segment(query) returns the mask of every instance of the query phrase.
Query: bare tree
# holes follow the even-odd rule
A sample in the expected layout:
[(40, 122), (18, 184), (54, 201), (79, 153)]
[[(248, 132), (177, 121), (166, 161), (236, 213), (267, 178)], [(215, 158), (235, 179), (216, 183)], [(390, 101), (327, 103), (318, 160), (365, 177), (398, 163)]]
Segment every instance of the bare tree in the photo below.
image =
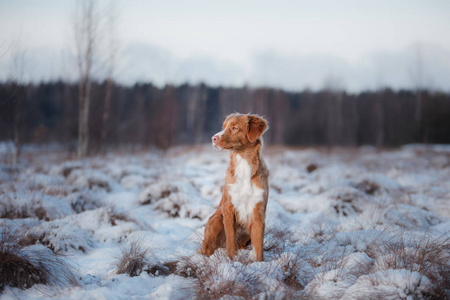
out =
[(74, 30), (79, 79), (79, 104), (78, 149), (78, 157), (82, 157), (86, 155), (88, 151), (89, 139), (89, 111), (91, 96), (91, 81), (94, 53), (97, 46), (97, 42), (99, 25), (99, 19), (97, 13), (96, 1), (92, 0), (78, 0), (74, 22)]
[[(188, 130), (193, 136), (194, 143), (200, 143), (202, 139), (203, 135), (203, 131), (205, 120), (205, 113), (207, 96), (207, 92), (206, 87), (202, 84), (197, 84), (191, 89), (188, 101), (187, 114), (187, 126)], [(167, 85), (166, 89), (166, 93), (167, 99), (171, 99), (173, 92), (173, 87)], [(170, 110), (172, 109), (168, 107), (164, 107), (164, 109)]]
[(420, 44), (418, 44), (415, 49), (415, 54), (414, 61), (411, 68), (409, 73), (413, 83), (416, 90), (415, 116), (414, 117), (416, 123), (419, 127), (421, 121), (422, 107), (422, 92), (425, 88), (425, 82), (423, 62), (422, 48)]
[(375, 146), (380, 148), (384, 146), (385, 142), (385, 131), (384, 127), (385, 119), (385, 111), (383, 105), (383, 94), (380, 90), (376, 92), (376, 97), (374, 103), (374, 107), (373, 112), (375, 123)]
[(420, 136), (419, 138), (422, 143), (428, 144), (428, 138), (429, 130), (427, 122), (424, 122), (423, 117), (423, 108), (425, 104), (423, 99), (425, 94), (424, 91), (431, 88), (432, 84), (431, 79), (427, 73), (425, 68), (424, 59), (425, 53), (423, 45), (419, 43), (414, 48), (415, 52), (411, 62), (411, 65), (409, 69), (409, 74), (412, 82), (416, 91), (415, 97), (414, 114), (414, 121), (416, 129)]
[(343, 105), (343, 101), (344, 85), (342, 78), (334, 75), (330, 75), (325, 78), (323, 90), (323, 99), (325, 107), (326, 115), (325, 125), (326, 129), (326, 144), (329, 151), (332, 146), (342, 143), (342, 138), (341, 134), (343, 130), (343, 119), (341, 113)]
[(20, 91), (18, 90), (21, 88), (24, 75), (25, 63), (25, 51), (21, 46), (20, 41), (12, 41), (8, 44), (6, 40), (0, 43), (0, 60), (12, 49), (13, 49), (10, 71), (9, 79), (10, 83), (13, 87), (11, 94), (7, 98), (2, 101), (1, 109), (3, 105), (7, 105), (7, 103), (11, 103), (13, 108), (12, 115), (13, 148), (12, 159), (11, 161), (13, 165), (17, 164), (19, 158), (22, 142), (21, 136), (22, 122), (22, 110), (23, 100), (21, 95), (18, 95)]
[(25, 64), (25, 50), (20, 47), (20, 45), (16, 44), (16, 49), (13, 55), (12, 64), (11, 69), (12, 67), (11, 80), (12, 84), (17, 86), (13, 93), (12, 98), (14, 102), (13, 129), (13, 143), (14, 141), (13, 157), (12, 161), (13, 165), (16, 165), (18, 161), (20, 153), (22, 141), (21, 139), (22, 117), (22, 103), (23, 99), (22, 95), (18, 95), (19, 91), (18, 90), (22, 85), (23, 78), (24, 74)]
[(108, 130), (108, 121), (109, 119), (112, 91), (114, 83), (114, 77), (116, 68), (116, 64), (117, 56), (119, 48), (119, 42), (117, 36), (117, 15), (116, 6), (114, 6), (114, 2), (111, 0), (108, 7), (106, 16), (107, 58), (106, 64), (107, 66), (107, 70), (105, 90), (105, 95), (101, 129), (100, 146), (101, 151), (103, 151), (106, 137)]

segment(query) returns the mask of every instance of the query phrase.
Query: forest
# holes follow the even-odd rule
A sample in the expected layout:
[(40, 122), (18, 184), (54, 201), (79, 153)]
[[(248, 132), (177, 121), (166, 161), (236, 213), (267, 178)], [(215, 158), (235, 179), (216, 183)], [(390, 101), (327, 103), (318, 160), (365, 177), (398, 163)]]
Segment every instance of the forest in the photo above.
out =
[[(220, 129), (225, 116), (234, 112), (263, 114), (269, 121), (270, 129), (265, 136), (265, 143), (304, 146), (349, 146), (372, 145), (379, 147), (389, 147), (412, 143), (450, 143), (450, 98), (448, 94), (418, 90), (414, 91), (385, 89), (354, 94), (333, 90), (291, 92), (273, 88), (227, 87), (211, 87), (204, 84), (191, 85), (187, 84), (176, 86), (170, 85), (160, 88), (150, 83), (139, 83), (132, 86), (113, 85), (109, 106), (105, 104), (106, 83), (93, 82), (91, 90), (92, 100), (89, 109), (89, 153), (95, 153), (106, 147), (110, 148), (125, 145), (155, 146), (164, 149), (177, 145), (191, 145), (209, 142), (211, 136)], [(79, 101), (77, 83), (55, 82), (21, 85), (13, 82), (5, 82), (0, 85), (0, 141), (12, 140), (16, 133), (22, 143), (59, 143), (75, 151), (77, 142)]]

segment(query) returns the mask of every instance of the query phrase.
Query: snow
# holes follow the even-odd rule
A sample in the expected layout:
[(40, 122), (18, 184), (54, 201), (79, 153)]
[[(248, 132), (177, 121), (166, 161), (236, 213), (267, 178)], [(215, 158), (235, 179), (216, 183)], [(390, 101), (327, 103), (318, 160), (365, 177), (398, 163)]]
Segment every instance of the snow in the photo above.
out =
[[(224, 249), (219, 249), (209, 258), (198, 253), (206, 222), (219, 205), (228, 159), (227, 151), (218, 152), (210, 146), (178, 147), (165, 152), (111, 153), (105, 156), (95, 156), (81, 160), (71, 159), (58, 147), (52, 146), (42, 151), (30, 145), (24, 149), (27, 158), (14, 168), (6, 164), (0, 164), (0, 224), (18, 236), (28, 234), (36, 242), (23, 248), (23, 255), (35, 260), (37, 253), (44, 253), (47, 258), (67, 261), (75, 270), (80, 286), (62, 286), (56, 294), (47, 294), (39, 284), (26, 290), (6, 287), (0, 296), (5, 299), (93, 299), (189, 299), (196, 296), (228, 299), (232, 296), (245, 298), (274, 299), (309, 297), (321, 299), (417, 299), (449, 292), (444, 289), (445, 277), (441, 271), (449, 266), (450, 210), (450, 147), (443, 145), (410, 145), (395, 150), (381, 151), (368, 147), (357, 149), (338, 148), (334, 149), (289, 149), (281, 147), (268, 147), (262, 151), (270, 171), (270, 188), (266, 219), (265, 262), (254, 262), (250, 248), (239, 250), (236, 259), (230, 259)], [(117, 273), (117, 259), (137, 240), (147, 252), (144, 270), (134, 277)], [(172, 262), (176, 268), (168, 273), (162, 271), (150, 272), (151, 267), (165, 268)], [(0, 155), (10, 148), (0, 143)]]
[(390, 269), (385, 271), (379, 271), (369, 275), (363, 275), (352, 285), (348, 289), (343, 296), (342, 299), (353, 299), (376, 298), (381, 297), (384, 299), (405, 299), (409, 300), (425, 298), (425, 294), (432, 289), (432, 285), (429, 279), (417, 272), (413, 272), (403, 269), (394, 270)]

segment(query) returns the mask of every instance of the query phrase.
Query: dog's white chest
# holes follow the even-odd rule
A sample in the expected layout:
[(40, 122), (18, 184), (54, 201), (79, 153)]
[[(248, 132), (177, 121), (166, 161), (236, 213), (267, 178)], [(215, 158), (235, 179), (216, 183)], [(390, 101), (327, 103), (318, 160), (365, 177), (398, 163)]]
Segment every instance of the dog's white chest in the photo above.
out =
[(251, 181), (252, 169), (250, 165), (247, 161), (237, 154), (236, 159), (235, 172), (236, 182), (229, 185), (229, 192), (231, 199), (232, 204), (234, 205), (235, 209), (239, 214), (239, 218), (241, 222), (247, 223), (251, 221), (253, 211), (257, 203), (263, 201), (263, 196), (264, 190), (253, 185)]

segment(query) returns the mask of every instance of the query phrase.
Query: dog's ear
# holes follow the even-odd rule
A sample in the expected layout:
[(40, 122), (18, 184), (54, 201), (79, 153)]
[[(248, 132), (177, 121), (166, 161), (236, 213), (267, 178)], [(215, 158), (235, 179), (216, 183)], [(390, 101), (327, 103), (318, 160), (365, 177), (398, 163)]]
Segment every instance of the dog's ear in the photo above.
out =
[(253, 143), (254, 142), (267, 130), (268, 126), (268, 122), (263, 118), (259, 116), (255, 115), (247, 115), (248, 117), (248, 131), (247, 136), (249, 141)]

